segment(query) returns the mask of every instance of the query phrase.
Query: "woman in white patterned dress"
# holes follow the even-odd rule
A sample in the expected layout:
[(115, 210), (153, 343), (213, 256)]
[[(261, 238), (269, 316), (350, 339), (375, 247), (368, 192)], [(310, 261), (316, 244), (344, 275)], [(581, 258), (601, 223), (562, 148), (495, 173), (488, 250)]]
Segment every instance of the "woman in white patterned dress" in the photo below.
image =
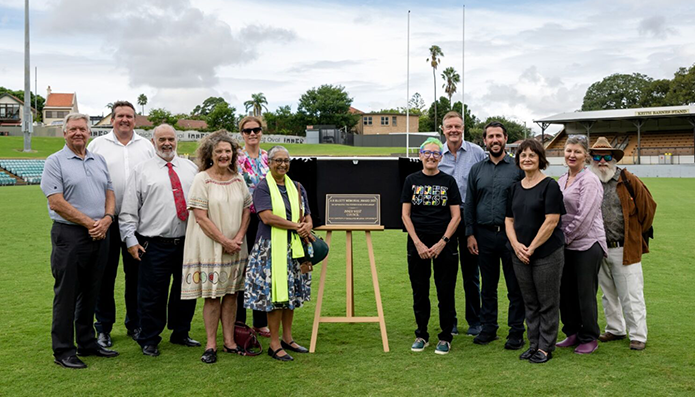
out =
[(217, 359), (217, 328), (221, 320), (224, 339), (224, 351), (230, 353), (240, 353), (234, 339), (234, 329), (237, 293), (244, 290), (244, 278), (247, 256), (245, 233), (249, 223), (251, 196), (244, 180), (237, 172), (237, 145), (226, 131), (218, 131), (209, 135), (202, 140), (197, 153), (200, 172), (195, 178), (188, 196), (188, 206), (195, 218), (195, 222), (188, 222), (185, 241), (181, 299), (205, 298), (203, 314), (207, 336), (206, 350), (200, 360), (206, 363), (214, 363)]

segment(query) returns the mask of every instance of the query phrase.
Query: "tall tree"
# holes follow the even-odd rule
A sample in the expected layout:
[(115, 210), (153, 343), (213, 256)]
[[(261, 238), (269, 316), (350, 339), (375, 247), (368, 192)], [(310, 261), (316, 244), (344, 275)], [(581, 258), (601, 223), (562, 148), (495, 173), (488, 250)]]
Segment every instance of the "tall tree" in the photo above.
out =
[(436, 89), (437, 83), (436, 74), (436, 70), (441, 61), (441, 59), (444, 55), (440, 47), (436, 45), (433, 45), (429, 48), (430, 56), (426, 61), (430, 63), (430, 64), (433, 69), (434, 91), (434, 99), (435, 97), (434, 106), (434, 117), (435, 125), (436, 127), (438, 117), (437, 112), (437, 99)]
[(415, 92), (409, 102), (410, 112), (413, 114), (420, 115), (424, 112), (425, 104), (425, 103), (421, 95), (417, 92)]
[(449, 98), (449, 102), (451, 103), (451, 99), (453, 95), (457, 90), (457, 84), (460, 83), (460, 76), (453, 67), (447, 67), (443, 72), (441, 76), (445, 82), (442, 87)]
[(674, 75), (669, 91), (665, 97), (666, 100), (669, 105), (687, 105), (695, 102), (695, 63), (689, 68), (681, 67)]
[(643, 74), (637, 73), (631, 74), (613, 74), (593, 84), (588, 88), (583, 100), (582, 111), (614, 109), (622, 109), (639, 107), (644, 93), (648, 91), (650, 85), (653, 79)]
[(263, 93), (251, 94), (251, 100), (244, 102), (244, 105), (247, 113), (251, 109), (253, 109), (253, 116), (260, 117), (263, 109), (268, 110), (266, 105), (268, 104), (267, 100)]
[(139, 95), (137, 101), (138, 105), (140, 105), (142, 110), (141, 113), (142, 114), (144, 115), (144, 106), (148, 103), (148, 99), (146, 95), (144, 93)]
[(191, 113), (191, 116), (197, 117), (198, 116), (206, 116), (219, 104), (225, 104), (230, 105), (221, 97), (208, 97), (202, 104), (195, 107)]
[(224, 129), (231, 132), (237, 129), (235, 122), (235, 115), (236, 109), (232, 107), (225, 101), (219, 103), (208, 113), (205, 118), (209, 128), (214, 129)]
[(353, 100), (346, 91), (344, 87), (339, 85), (335, 86), (326, 84), (319, 87), (310, 89), (300, 97), (298, 107), (297, 115), (302, 118), (305, 124), (332, 125), (339, 127), (347, 126), (349, 130), (357, 124), (359, 116), (351, 114), (349, 110)]

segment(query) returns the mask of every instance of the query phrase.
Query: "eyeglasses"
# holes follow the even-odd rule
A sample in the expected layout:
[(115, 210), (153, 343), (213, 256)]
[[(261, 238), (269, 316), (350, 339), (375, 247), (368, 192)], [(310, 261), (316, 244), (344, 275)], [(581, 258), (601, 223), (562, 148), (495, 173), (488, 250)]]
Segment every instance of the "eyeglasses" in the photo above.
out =
[(593, 158), (594, 161), (599, 162), (600, 162), (602, 158), (607, 162), (610, 162), (613, 158), (613, 156), (611, 155), (594, 155)]
[(240, 131), (244, 134), (248, 134), (246, 135), (253, 133), (257, 134), (261, 132), (263, 128), (259, 127), (254, 127), (256, 128), (245, 128)]
[(290, 163), (290, 159), (271, 159), (269, 160), (278, 164), (288, 164)]
[(442, 152), (440, 151), (420, 150), (420, 152), (419, 153), (423, 155), (425, 157), (432, 157), (436, 159), (440, 158), (442, 156)]

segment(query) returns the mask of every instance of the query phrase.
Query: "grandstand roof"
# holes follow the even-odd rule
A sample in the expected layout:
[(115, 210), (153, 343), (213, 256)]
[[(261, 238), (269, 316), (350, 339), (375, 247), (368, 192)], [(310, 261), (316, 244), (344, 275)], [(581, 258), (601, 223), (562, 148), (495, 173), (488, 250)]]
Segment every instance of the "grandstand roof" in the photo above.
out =
[(559, 124), (573, 122), (611, 120), (619, 120), (655, 118), (686, 116), (690, 115), (695, 116), (695, 105), (681, 106), (658, 107), (607, 110), (589, 111), (582, 111), (562, 113), (533, 121), (537, 123), (542, 123)]

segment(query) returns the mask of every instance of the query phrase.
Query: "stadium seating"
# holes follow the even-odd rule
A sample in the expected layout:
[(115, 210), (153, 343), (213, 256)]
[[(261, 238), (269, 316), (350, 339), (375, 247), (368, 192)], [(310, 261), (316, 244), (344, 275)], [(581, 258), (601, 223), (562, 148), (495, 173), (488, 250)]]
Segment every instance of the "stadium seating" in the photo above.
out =
[[(0, 159), (0, 167), (13, 174), (23, 179), (28, 184), (39, 184), (41, 181), (45, 160), (18, 160), (14, 159), (10, 160), (6, 159)], [(5, 184), (0, 181), (0, 185), (8, 185), (17, 183), (11, 176), (7, 175), (13, 182), (8, 182)]]

